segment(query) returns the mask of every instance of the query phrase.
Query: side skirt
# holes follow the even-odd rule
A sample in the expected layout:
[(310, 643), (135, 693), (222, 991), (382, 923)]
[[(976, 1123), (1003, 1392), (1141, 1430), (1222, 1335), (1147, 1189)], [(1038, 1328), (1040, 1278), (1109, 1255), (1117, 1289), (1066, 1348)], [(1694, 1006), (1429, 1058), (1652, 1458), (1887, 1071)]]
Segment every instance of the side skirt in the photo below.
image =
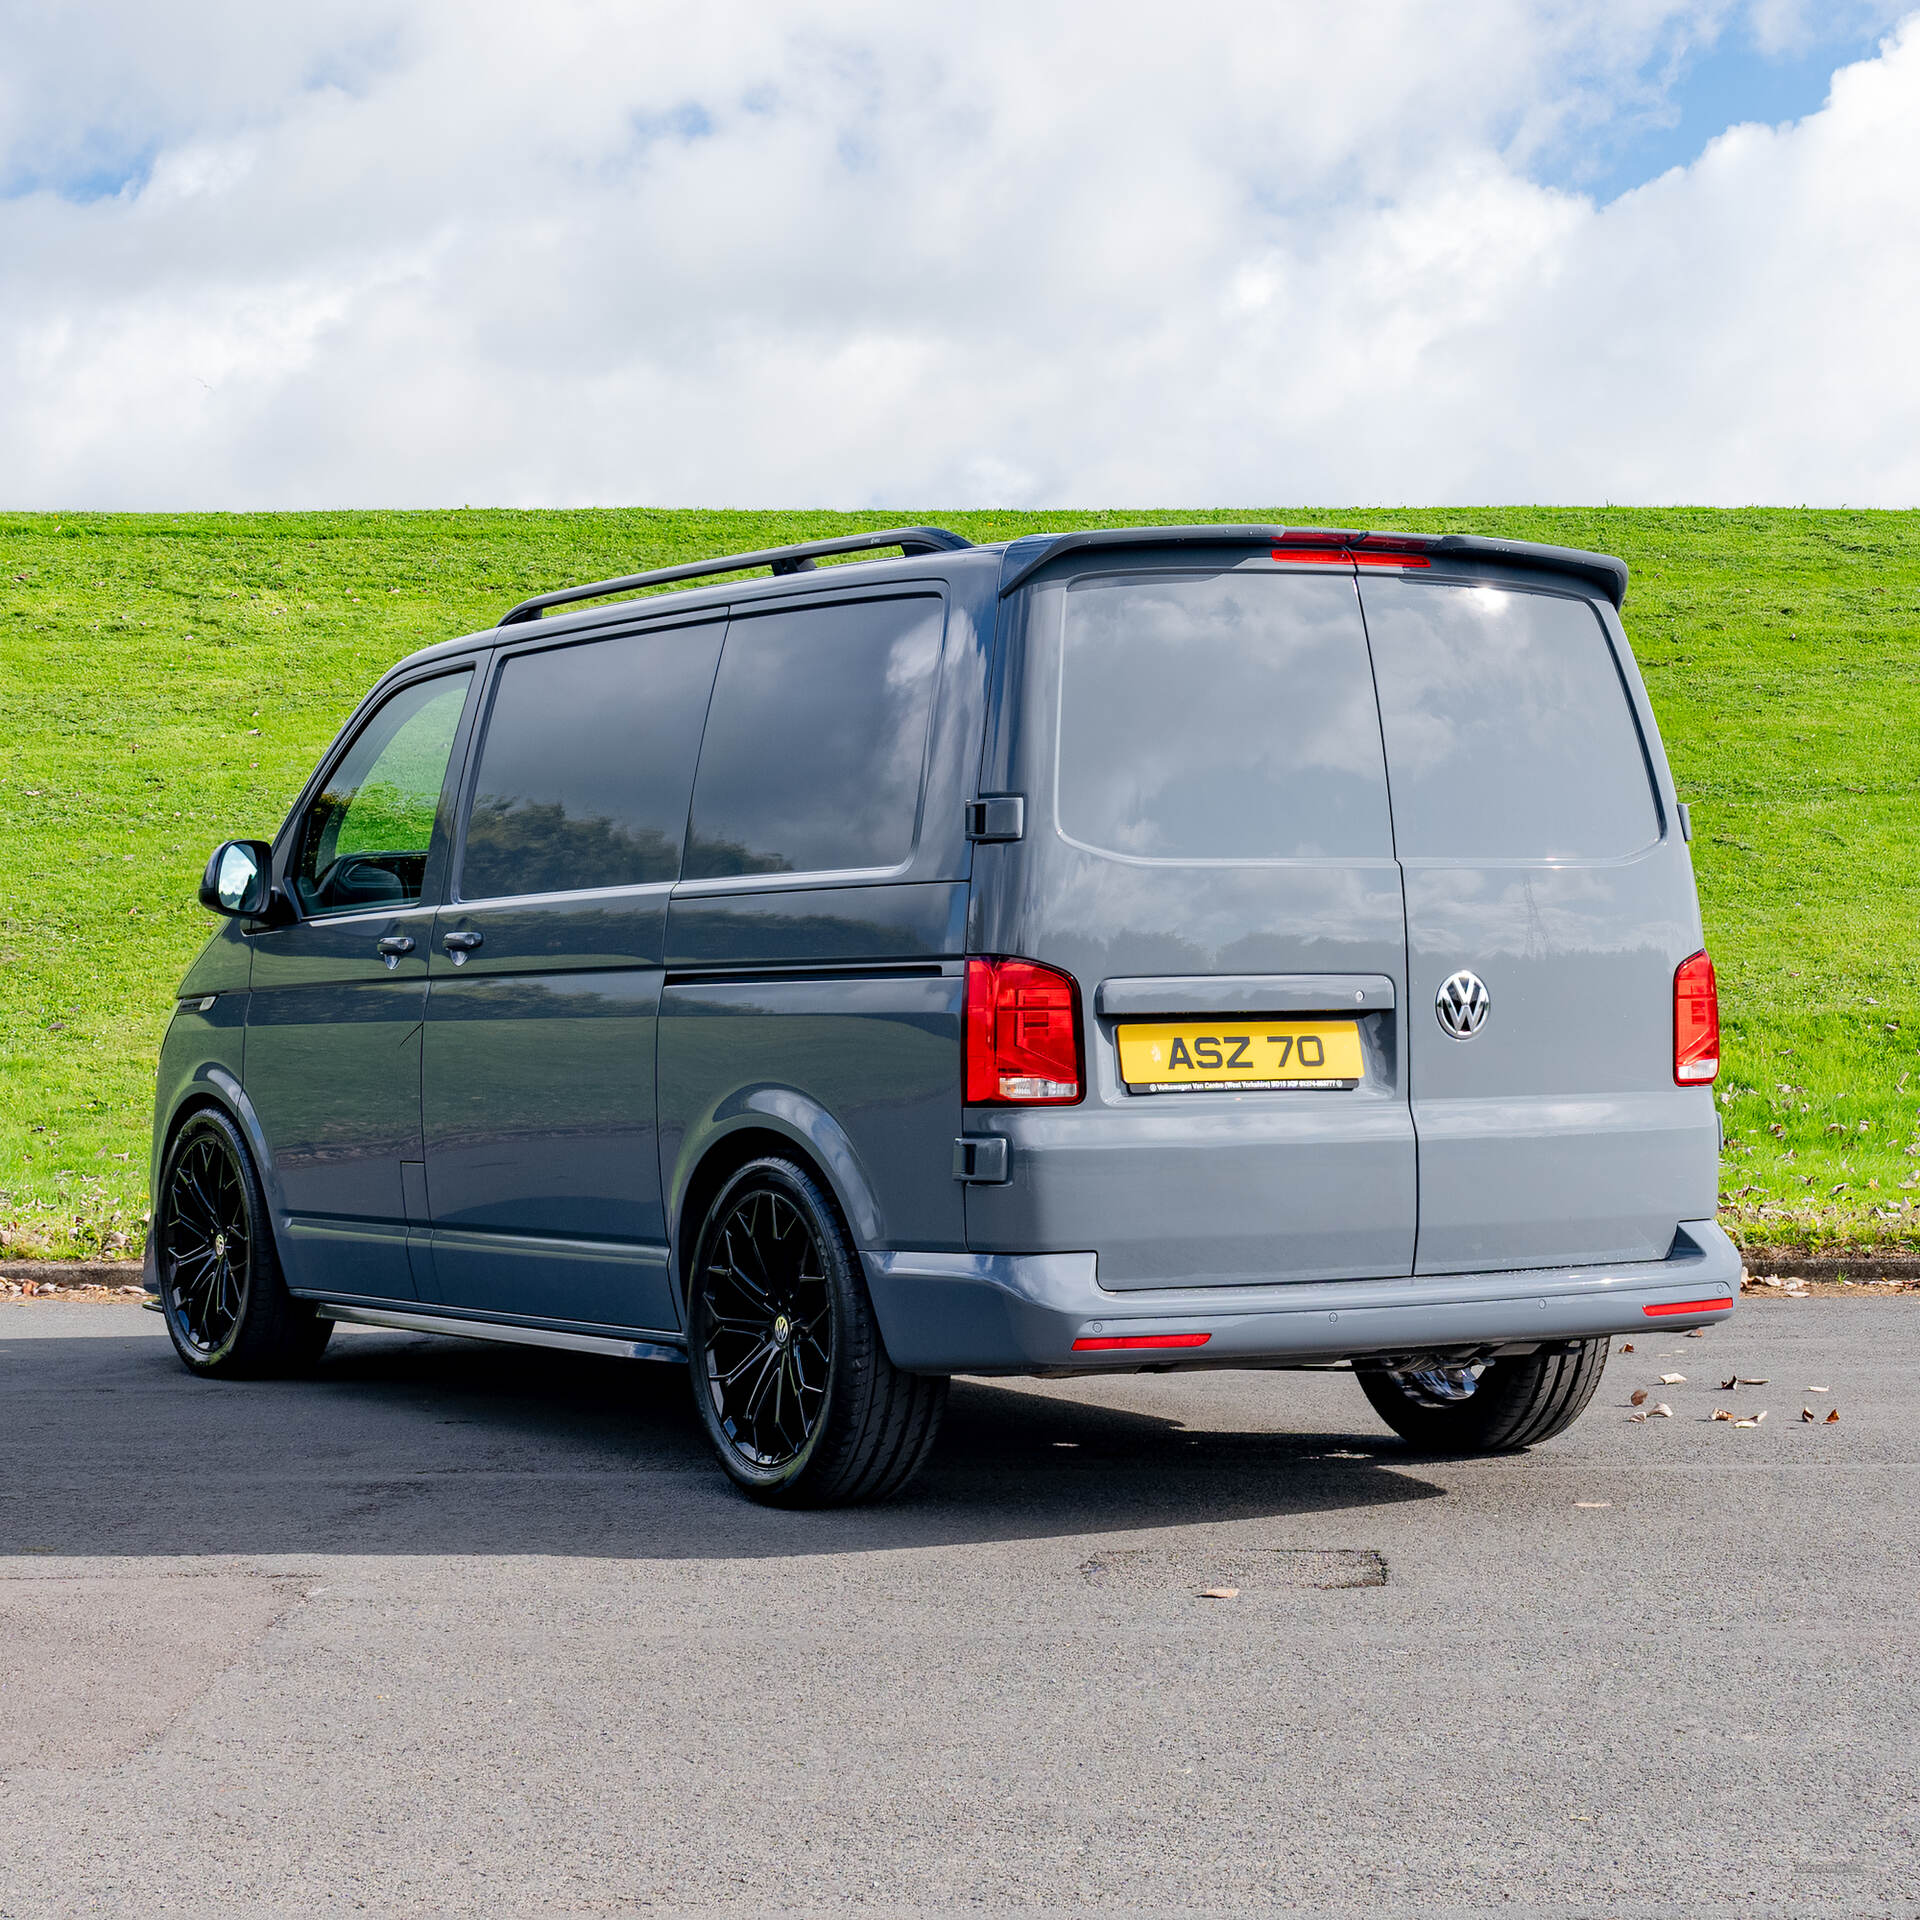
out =
[(618, 1358), (686, 1363), (685, 1348), (664, 1335), (659, 1340), (604, 1336), (416, 1311), (368, 1307), (320, 1300), (314, 1303), (318, 1316), (331, 1320), (408, 1331), (572, 1351)]

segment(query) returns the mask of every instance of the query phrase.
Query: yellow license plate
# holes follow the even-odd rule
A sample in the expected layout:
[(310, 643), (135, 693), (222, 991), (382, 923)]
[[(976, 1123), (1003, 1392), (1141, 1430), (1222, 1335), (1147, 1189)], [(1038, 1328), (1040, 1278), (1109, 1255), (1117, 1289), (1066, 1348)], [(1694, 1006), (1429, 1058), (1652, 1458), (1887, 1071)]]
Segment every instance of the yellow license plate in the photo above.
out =
[(1130, 1091), (1137, 1093), (1183, 1092), (1226, 1087), (1247, 1091), (1357, 1088), (1365, 1072), (1356, 1022), (1237, 1019), (1233, 1020), (1164, 1022), (1122, 1025), (1118, 1030), (1121, 1074)]

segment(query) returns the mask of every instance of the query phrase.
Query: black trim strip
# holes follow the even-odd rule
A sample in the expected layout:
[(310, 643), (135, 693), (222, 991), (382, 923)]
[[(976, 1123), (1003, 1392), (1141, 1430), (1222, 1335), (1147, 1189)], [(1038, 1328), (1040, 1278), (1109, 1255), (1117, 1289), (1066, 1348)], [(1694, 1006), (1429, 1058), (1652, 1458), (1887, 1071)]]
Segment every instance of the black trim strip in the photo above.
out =
[(939, 963), (908, 964), (883, 962), (868, 964), (849, 962), (745, 969), (720, 967), (710, 970), (673, 970), (664, 975), (663, 988), (712, 984), (748, 984), (794, 980), (918, 978), (946, 978), (946, 969)]

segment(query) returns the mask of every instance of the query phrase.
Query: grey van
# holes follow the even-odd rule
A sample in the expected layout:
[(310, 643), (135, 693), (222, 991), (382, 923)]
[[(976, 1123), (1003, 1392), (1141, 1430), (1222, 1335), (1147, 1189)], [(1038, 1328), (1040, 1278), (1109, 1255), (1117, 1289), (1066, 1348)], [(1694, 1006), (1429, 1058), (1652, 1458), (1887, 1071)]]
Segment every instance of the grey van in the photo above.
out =
[(727, 1473), (757, 1498), (799, 1505), (873, 1498), (901, 1487), (929, 1451), (951, 1375), (1346, 1367), (1385, 1422), (1422, 1449), (1512, 1450), (1562, 1431), (1592, 1398), (1613, 1335), (1710, 1324), (1733, 1310), (1740, 1259), (1716, 1223), (1718, 1014), (1679, 803), (1619, 616), (1627, 569), (1608, 556), (1496, 539), (1214, 525), (1036, 535), (989, 547), (920, 527), (743, 554), (549, 592), (393, 668), (352, 715), (272, 842), (229, 841), (211, 859), (200, 897), (226, 921), (184, 980), (159, 1063), (148, 1280), (184, 1365), (217, 1377), (309, 1364), (339, 1320), (689, 1364), (695, 1408)]

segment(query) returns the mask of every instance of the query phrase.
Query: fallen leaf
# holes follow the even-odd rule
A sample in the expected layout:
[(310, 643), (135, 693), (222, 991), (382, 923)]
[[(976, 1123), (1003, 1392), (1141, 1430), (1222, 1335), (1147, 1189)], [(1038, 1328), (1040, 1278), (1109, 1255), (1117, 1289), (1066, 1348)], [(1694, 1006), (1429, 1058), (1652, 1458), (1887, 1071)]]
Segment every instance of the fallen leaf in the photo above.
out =
[(1756, 1378), (1740, 1377), (1739, 1384), (1745, 1386), (1756, 1386), (1768, 1384), (1768, 1378), (1764, 1377)]
[(1710, 1329), (1703, 1327), (1689, 1330), (1687, 1337), (1694, 1338), (1701, 1338), (1705, 1337)]
[(1825, 1421), (1821, 1424), (1834, 1424), (1839, 1422), (1840, 1416), (1837, 1407), (1830, 1410)]
[(1812, 1423), (1816, 1421), (1817, 1417), (1812, 1409), (1803, 1406), (1800, 1413), (1800, 1417), (1803, 1423)]
[(1674, 1415), (1671, 1406), (1663, 1402), (1657, 1404), (1649, 1410), (1652, 1415), (1671, 1419)]
[(1640, 1423), (1645, 1421), (1648, 1416), (1645, 1410), (1631, 1412), (1628, 1417), (1629, 1421), (1633, 1423)]
[(1198, 1597), (1210, 1599), (1233, 1599), (1239, 1597), (1240, 1588), (1231, 1586), (1220, 1586), (1200, 1590)]
[(1643, 1389), (1637, 1389), (1630, 1395), (1630, 1405), (1637, 1406), (1643, 1405), (1649, 1397), (1647, 1390)]
[(1720, 1384), (1719, 1391), (1730, 1391), (1735, 1389), (1739, 1384), (1737, 1376), (1731, 1376)]
[(1826, 1393), (1830, 1391), (1829, 1387), (1809, 1385), (1802, 1390), (1811, 1393)]
[(1597, 1509), (1610, 1508), (1613, 1504), (1609, 1501), (1578, 1501), (1573, 1504), (1579, 1509)]
[(1732, 1411), (1724, 1408), (1717, 1408), (1710, 1414), (1710, 1420), (1714, 1422), (1732, 1422), (1734, 1418)]
[(1632, 1343), (1627, 1343), (1622, 1346), (1621, 1350), (1622, 1354), (1631, 1353), (1635, 1350)]
[(1686, 1376), (1678, 1373), (1668, 1372), (1659, 1376), (1659, 1383), (1664, 1384), (1682, 1384), (1686, 1382)]
[(1743, 1419), (1732, 1422), (1736, 1428), (1753, 1428), (1760, 1423), (1755, 1419)]

